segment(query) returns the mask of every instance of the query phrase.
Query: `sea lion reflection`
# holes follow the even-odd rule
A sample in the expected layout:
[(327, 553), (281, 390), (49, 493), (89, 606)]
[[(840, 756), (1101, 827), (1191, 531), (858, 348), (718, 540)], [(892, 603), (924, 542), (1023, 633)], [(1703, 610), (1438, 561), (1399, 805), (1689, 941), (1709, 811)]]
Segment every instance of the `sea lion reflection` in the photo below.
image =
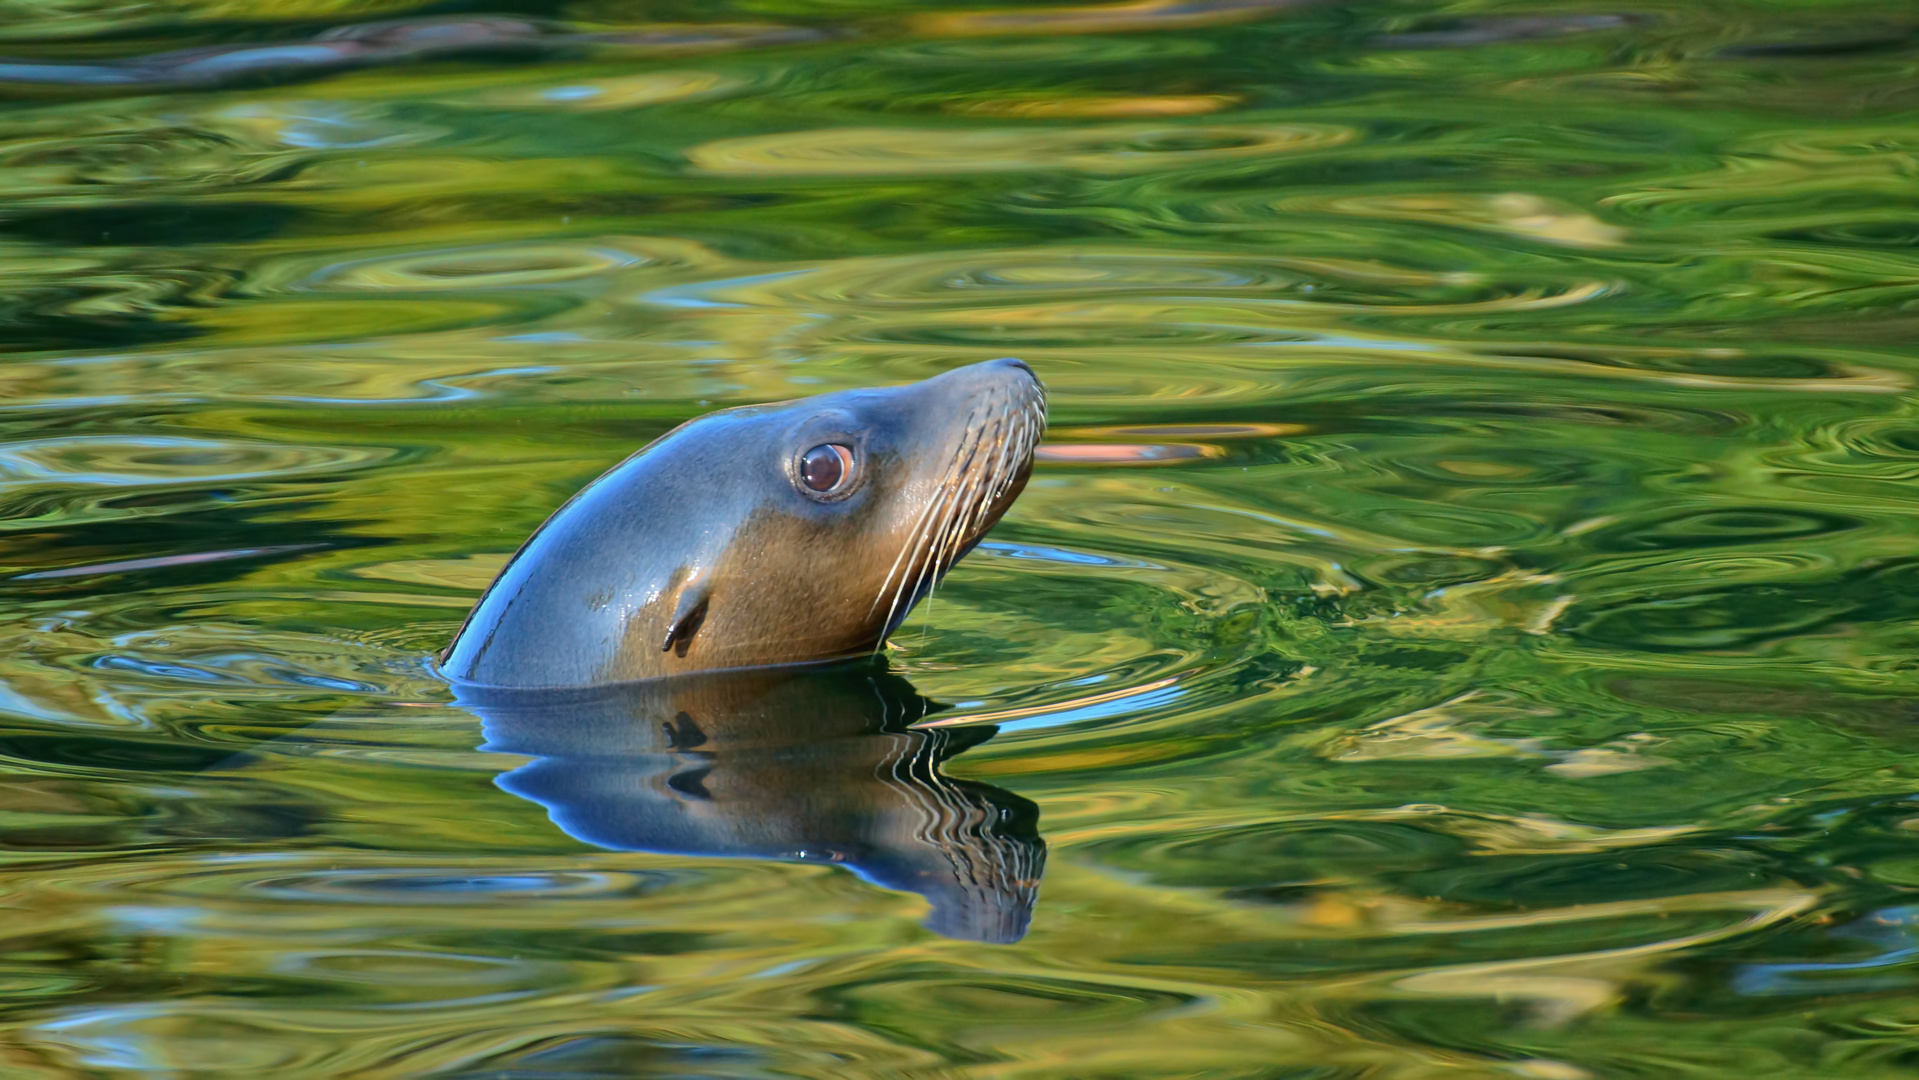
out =
[(909, 730), (935, 707), (907, 681), (870, 664), (826, 670), (769, 670), (685, 676), (610, 686), (557, 691), (459, 686), (460, 702), (483, 718), (486, 750), (539, 758), (497, 778), (500, 788), (545, 806), (556, 825), (580, 841), (615, 850), (841, 863), (876, 885), (923, 895), (934, 907), (925, 925), (946, 937), (1009, 944), (1026, 933), (1045, 859), (1034, 804), (1002, 789), (941, 775), (943, 761), (993, 736), (995, 727)]

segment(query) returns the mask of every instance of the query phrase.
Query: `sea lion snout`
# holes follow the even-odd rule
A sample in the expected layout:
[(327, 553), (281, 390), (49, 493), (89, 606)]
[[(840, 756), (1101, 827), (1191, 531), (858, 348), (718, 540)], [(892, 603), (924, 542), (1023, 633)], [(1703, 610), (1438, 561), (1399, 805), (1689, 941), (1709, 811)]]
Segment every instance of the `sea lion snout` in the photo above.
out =
[(1003, 515), (1025, 485), (1045, 422), (1045, 391), (1028, 364), (1009, 358), (968, 365), (910, 385), (847, 391), (785, 403), (723, 410), (680, 425), (585, 487), (536, 531), (489, 588), (444, 656), (443, 672), (455, 681), (500, 686), (586, 686), (699, 671), (831, 660), (873, 651)]

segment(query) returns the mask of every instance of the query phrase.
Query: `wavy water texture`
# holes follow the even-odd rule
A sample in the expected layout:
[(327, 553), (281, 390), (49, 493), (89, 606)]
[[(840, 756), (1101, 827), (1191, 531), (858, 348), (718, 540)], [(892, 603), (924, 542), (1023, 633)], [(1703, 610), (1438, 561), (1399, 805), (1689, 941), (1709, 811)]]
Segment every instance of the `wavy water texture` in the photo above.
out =
[[(760, 1077), (1888, 1078), (1910, 1074), (1919, 1032), (1919, 598), (1919, 19), (1891, 0), (1582, 3), (1206, 0), (1004, 6), (792, 0), (653, 5), (533, 0), (493, 12), (406, 0), (0, 2), (0, 1044), (5, 1076)], [(915, 748), (816, 798), (771, 763), (747, 773), (674, 719), (665, 753), (576, 755), (632, 808), (669, 804), (799, 848), (657, 842), (658, 820), (585, 828), (598, 791), (527, 787), (565, 757), (495, 748), (431, 662), (512, 550), (571, 492), (651, 438), (713, 408), (912, 380), (1006, 354), (1027, 361), (1048, 386), (1047, 442), (1020, 501), (894, 636), (885, 658), (918, 710), (847, 744)], [(1027, 932), (953, 933), (881, 855), (933, 850), (935, 874), (975, 881), (993, 857)]]

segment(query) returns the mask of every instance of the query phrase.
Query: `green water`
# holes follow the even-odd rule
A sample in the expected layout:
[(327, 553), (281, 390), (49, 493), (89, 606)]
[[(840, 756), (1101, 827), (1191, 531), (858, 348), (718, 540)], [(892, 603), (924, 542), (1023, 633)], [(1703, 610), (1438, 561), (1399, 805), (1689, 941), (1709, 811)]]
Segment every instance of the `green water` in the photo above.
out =
[[(1173, 1), (999, 10), (846, 0), (416, 6), (406, 0), (0, 0), (0, 1071), (10, 1077), (533, 1077), (1880, 1078), (1919, 1070), (1919, 15), (1899, 0)], [(825, 863), (612, 850), (576, 840), (498, 778), (531, 759), (490, 750), (430, 666), (502, 559), (568, 494), (657, 433), (715, 407), (909, 380), (1001, 354), (1025, 358), (1050, 387), (1051, 440), (1026, 495), (898, 635), (889, 666), (976, 742), (940, 768), (1005, 806), (1036, 806), (1046, 865), (1026, 937), (992, 945), (927, 930), (928, 901)]]

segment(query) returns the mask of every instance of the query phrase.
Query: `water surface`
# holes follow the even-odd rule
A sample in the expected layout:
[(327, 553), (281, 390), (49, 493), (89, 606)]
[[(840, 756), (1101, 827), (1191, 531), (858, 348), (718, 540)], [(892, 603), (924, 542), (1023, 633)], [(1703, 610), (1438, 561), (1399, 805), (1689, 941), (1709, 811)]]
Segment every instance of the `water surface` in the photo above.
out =
[[(835, 0), (620, 4), (0, 0), (0, 1062), (8, 1076), (1501, 1078), (1909, 1076), (1919, 1050), (1919, 17), (1892, 0), (1211, 1), (997, 7)], [(1029, 918), (970, 933), (853, 842), (843, 814), (803, 836), (676, 847), (581, 815), (590, 788), (686, 774), (501, 737), (455, 701), (430, 664), (502, 560), (567, 495), (649, 438), (712, 408), (913, 379), (1002, 354), (1025, 358), (1051, 388), (1051, 441), (1022, 501), (897, 636), (885, 679), (941, 736), (882, 724), (807, 779), (879, 754), (907, 771), (872, 804), (937, 788), (980, 813), (968, 836), (1044, 867)], [(731, 774), (791, 825), (771, 768)]]

